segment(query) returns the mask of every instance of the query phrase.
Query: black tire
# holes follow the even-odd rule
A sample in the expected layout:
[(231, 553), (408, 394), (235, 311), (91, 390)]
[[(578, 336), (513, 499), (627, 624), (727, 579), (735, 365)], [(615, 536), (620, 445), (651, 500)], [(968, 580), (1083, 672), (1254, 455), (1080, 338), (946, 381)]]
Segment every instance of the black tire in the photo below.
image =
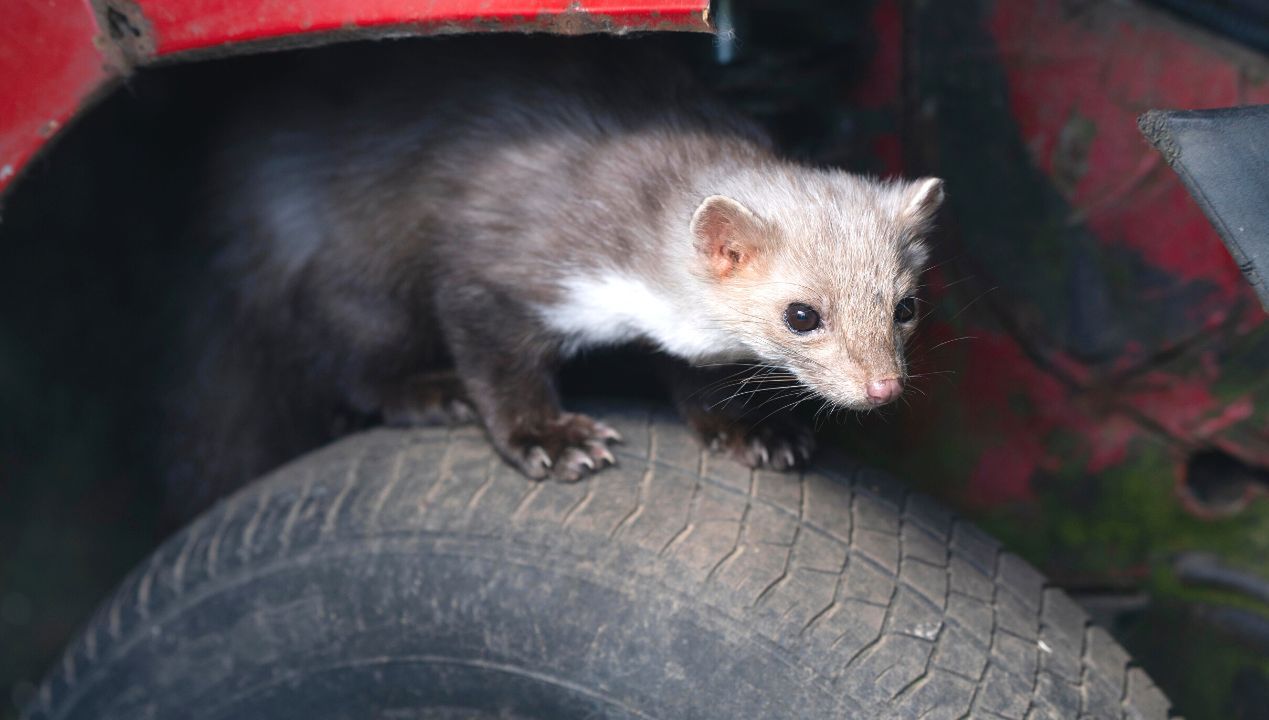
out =
[(476, 429), (367, 432), (300, 459), (218, 505), (162, 547), (127, 579), (68, 650), (26, 712), (32, 719), (111, 718), (667, 718), (1166, 718), (1169, 702), (1121, 648), (1060, 590), (975, 528), (875, 472), (856, 467), (796, 474), (754, 473), (705, 454), (676, 420), (642, 411), (601, 411), (625, 435), (617, 467), (579, 485), (532, 484), (501, 463)]

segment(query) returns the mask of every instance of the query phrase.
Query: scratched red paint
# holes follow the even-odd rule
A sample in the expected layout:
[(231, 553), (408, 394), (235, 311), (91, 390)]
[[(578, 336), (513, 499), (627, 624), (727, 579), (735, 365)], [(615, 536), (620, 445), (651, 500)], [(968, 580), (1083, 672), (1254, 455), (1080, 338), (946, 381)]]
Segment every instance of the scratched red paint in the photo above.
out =
[(278, 2), (271, 0), (137, 0), (157, 35), (157, 54), (162, 55), (302, 33), (399, 25), (452, 23), (459, 26), (481, 23), (493, 25), (516, 24), (570, 14), (583, 14), (611, 20), (615, 27), (665, 24), (664, 29), (708, 29), (704, 16), (709, 0), (308, 0), (304, 2)]
[[(1124, 462), (1138, 438), (1157, 442), (1160, 429), (1184, 448), (1209, 443), (1253, 462), (1269, 457), (1269, 428), (1255, 429), (1256, 395), (1223, 402), (1214, 393), (1225, 363), (1247, 362), (1223, 352), (1235, 334), (1255, 333), (1265, 323), (1252, 292), (1207, 221), (1170, 169), (1137, 133), (1136, 115), (1153, 107), (1219, 107), (1250, 100), (1269, 102), (1269, 84), (1249, 84), (1231, 59), (1136, 6), (1117, 16), (1072, 17), (1058, 0), (996, 4), (988, 22), (1006, 73), (1011, 111), (1036, 166), (1052, 177), (1077, 214), (1102, 244), (1130, 249), (1163, 275), (1204, 290), (1181, 316), (1158, 318), (1207, 341), (1198, 363), (1181, 362), (1109, 383), (1083, 363), (1059, 354), (1045, 355), (1043, 368), (1011, 336), (981, 327), (983, 316), (972, 312), (961, 318), (962, 327), (930, 327), (931, 345), (964, 334), (979, 338), (959, 348), (947, 366), (961, 370), (956, 394), (974, 424), (967, 440), (978, 450), (964, 500), (977, 505), (1023, 502), (1033, 497), (1033, 481), (1050, 469), (1077, 467), (1090, 474), (1104, 474)], [(1129, 373), (1144, 359), (1162, 350), (1134, 339), (1108, 367), (1115, 374)], [(942, 282), (938, 271), (929, 279), (936, 289)]]
[(1130, 339), (1124, 343), (1122, 353), (1119, 357), (1115, 359), (1111, 367), (1111, 372), (1115, 374), (1121, 374), (1139, 365), (1140, 359), (1145, 353), (1145, 346), (1138, 340), (1134, 339)]
[[(1254, 417), (1255, 405), (1250, 396), (1223, 403), (1210, 392), (1219, 368), (1209, 366), (1188, 377), (1154, 370), (1123, 385), (1118, 391), (1080, 385), (1069, 388), (1029, 361), (1010, 337), (979, 333), (971, 352), (961, 394), (975, 420), (974, 436), (995, 439), (982, 450), (971, 474), (966, 500), (979, 506), (1022, 501), (1031, 498), (1032, 482), (1037, 472), (1075, 464), (1091, 474), (1103, 473), (1126, 461), (1132, 441), (1143, 436), (1157, 439), (1154, 430), (1147, 431), (1135, 418), (1144, 417), (1154, 426), (1185, 445), (1212, 443), (1255, 464), (1269, 456), (1257, 451), (1254, 440), (1250, 446), (1229, 440), (1228, 430)], [(1051, 442), (1058, 436), (1077, 439), (1075, 448), (1065, 448), (1063, 457), (1054, 456)], [(1097, 397), (1095, 406), (1087, 401)]]
[(978, 464), (972, 472), (964, 499), (972, 506), (987, 507), (998, 505), (1034, 501), (1034, 495), (1031, 480), (1044, 456), (1044, 449), (1037, 437), (1027, 434), (1019, 434), (983, 451), (980, 455)]
[[(1190, 286), (1198, 300), (1176, 315), (1159, 316), (1157, 321), (1184, 330), (1169, 337), (1194, 337), (1196, 345), (1178, 359), (1158, 359), (1154, 372), (1141, 373), (1141, 364), (1165, 350), (1146, 341), (1149, 334), (1128, 338), (1119, 357), (1093, 368), (1064, 355), (1045, 353), (1042, 364), (996, 326), (982, 306), (957, 313), (957, 323), (928, 322), (911, 360), (914, 375), (954, 370), (958, 375), (927, 375), (912, 384), (935, 395), (933, 386), (951, 376), (954, 387), (936, 402), (956, 405), (953, 411), (939, 410), (933, 397), (914, 397), (904, 430), (921, 437), (953, 432), (972, 457), (967, 467), (942, 468), (967, 480), (960, 502), (980, 507), (1035, 500), (1035, 483), (1047, 473), (1077, 471), (1100, 476), (1127, 462), (1133, 449), (1159, 444), (1159, 429), (1175, 442), (1176, 473), (1185, 474), (1185, 448), (1212, 445), (1254, 464), (1269, 463), (1269, 401), (1263, 389), (1228, 403), (1215, 396), (1227, 367), (1256, 361), (1229, 352), (1236, 336), (1262, 331), (1265, 315), (1210, 225), (1160, 156), (1139, 137), (1136, 115), (1154, 107), (1209, 107), (1269, 101), (1269, 82), (1252, 83), (1217, 43), (1199, 41), (1178, 24), (1165, 22), (1140, 6), (1075, 14), (1060, 0), (992, 4), (988, 22), (1006, 73), (1009, 107), (1036, 166), (1052, 177), (1078, 214), (1057, 220), (1084, 223), (1101, 244), (1130, 250), (1175, 285), (1163, 284), (1137, 298), (1147, 304)], [(871, 18), (880, 48), (864, 80), (851, 97), (862, 108), (873, 110), (903, 102), (901, 75), (890, 71), (903, 35), (893, 34), (899, 6), (881, 2)], [(926, 275), (930, 302), (945, 304), (950, 273), (938, 267)], [(897, 153), (885, 138), (868, 138), (883, 158)]]
[[(973, 437), (983, 445), (966, 487), (965, 501), (981, 506), (1032, 500), (1036, 473), (1074, 465), (1091, 474), (1103, 473), (1127, 460), (1129, 447), (1136, 438), (1151, 436), (1135, 418), (1143, 416), (1172, 437), (1189, 443), (1204, 442), (1253, 416), (1254, 405), (1249, 397), (1223, 404), (1212, 395), (1210, 388), (1220, 372), (1218, 364), (1201, 363), (1196, 374), (1187, 377), (1154, 370), (1119, 386), (1103, 387), (1084, 377), (1075, 377), (1071, 386), (1035, 364), (1009, 335), (974, 329), (975, 340), (965, 346), (960, 362), (951, 362), (965, 371), (958, 388), (968, 418), (974, 418)], [(929, 342), (933, 345), (955, 338), (945, 325), (929, 329)], [(1077, 442), (1059, 457), (1053, 453), (1053, 441), (1059, 436)], [(1066, 357), (1059, 362), (1065, 376), (1079, 364)], [(1247, 454), (1236, 446), (1230, 447), (1236, 456)]]
[(1200, 438), (1208, 438), (1224, 431), (1230, 427), (1252, 417), (1254, 410), (1254, 406), (1250, 398), (1244, 397), (1225, 405), (1217, 415), (1208, 419), (1196, 428), (1195, 435)]
[(42, 2), (7, 3), (0, 27), (0, 192), (9, 185), (49, 136), (69, 121), (76, 111), (108, 77), (102, 56), (93, 44), (96, 28), (94, 16), (86, 0), (46, 0)]
[[(1066, 385), (1031, 362), (1011, 337), (979, 332), (961, 390), (970, 417), (975, 419), (974, 436), (994, 439), (983, 448), (969, 478), (966, 500), (980, 506), (1031, 500), (1033, 481), (1038, 472), (1075, 464), (1091, 474), (1104, 473), (1126, 460), (1131, 442), (1147, 433), (1133, 417), (1144, 416), (1172, 437), (1190, 442), (1203, 442), (1252, 417), (1254, 407), (1250, 397), (1222, 404), (1210, 392), (1211, 376), (1184, 377), (1153, 370), (1123, 387), (1123, 391), (1107, 396), (1104, 388)], [(1051, 449), (1056, 434), (1079, 441), (1059, 458)], [(1090, 398), (1100, 398), (1099, 404), (1089, 405)]]
[(1218, 401), (1212, 394), (1209, 380), (1203, 377), (1181, 376), (1153, 370), (1133, 384), (1133, 388), (1125, 393), (1124, 400), (1139, 411), (1148, 416), (1172, 436), (1183, 438), (1191, 436), (1212, 413), (1219, 410)]
[(1084, 468), (1087, 473), (1096, 474), (1105, 472), (1124, 462), (1128, 457), (1128, 449), (1131, 441), (1141, 434), (1141, 428), (1133, 421), (1121, 414), (1114, 414), (1098, 424), (1084, 426), (1083, 436), (1088, 444), (1090, 453)]
[[(659, 29), (710, 30), (706, 16), (709, 0), (307, 0), (303, 2), (279, 2), (275, 0), (132, 0), (146, 20), (142, 24), (159, 56), (238, 43), (312, 32), (370, 28), (398, 28), (403, 35), (450, 27), (467, 32), (541, 23), (548, 29)], [(43, 0), (7, 4), (0, 28), (0, 191), (5, 190), (35, 153), (114, 76), (97, 44), (110, 42), (100, 30), (90, 0)]]
[[(1101, 240), (1137, 250), (1148, 263), (1178, 278), (1212, 283), (1217, 292), (1209, 303), (1226, 306), (1236, 298), (1250, 297), (1251, 291), (1213, 229), (1157, 152), (1148, 147), (1136, 130), (1136, 116), (1150, 108), (1205, 108), (1238, 105), (1244, 94), (1240, 70), (1229, 58), (1177, 32), (1176, 25), (1140, 8), (1071, 19), (1060, 2), (998, 3), (989, 26), (999, 46), (1009, 84), (1010, 107), (1037, 165), (1052, 175), (1064, 133), (1090, 127), (1093, 133), (1087, 152), (1090, 159), (1067, 198)], [(1209, 311), (1196, 307), (1198, 324), (1211, 320)]]
[(969, 417), (975, 419), (974, 435), (993, 440), (980, 456), (969, 480), (967, 500), (982, 505), (1032, 499), (1032, 480), (1038, 470), (1056, 466), (1043, 443), (1054, 428), (1072, 424), (1074, 409), (1070, 402), (1070, 392), (1057, 378), (1039, 368), (1027, 358), (1014, 339), (1006, 335), (975, 330), (975, 339), (969, 346), (971, 355), (960, 389)]

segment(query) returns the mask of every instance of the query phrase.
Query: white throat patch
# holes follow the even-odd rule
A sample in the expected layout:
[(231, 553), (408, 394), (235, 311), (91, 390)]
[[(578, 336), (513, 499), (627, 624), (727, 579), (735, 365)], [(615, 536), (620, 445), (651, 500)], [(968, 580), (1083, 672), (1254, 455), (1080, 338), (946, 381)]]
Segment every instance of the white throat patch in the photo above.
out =
[(753, 353), (729, 333), (719, 328), (709, 326), (708, 321), (680, 311), (673, 302), (641, 280), (625, 274), (609, 272), (594, 276), (575, 276), (560, 284), (565, 292), (559, 304), (539, 306), (537, 310), (547, 326), (565, 336), (564, 351), (568, 355), (589, 347), (620, 344), (640, 339), (649, 340), (671, 355), (692, 361), (727, 360), (749, 357)]

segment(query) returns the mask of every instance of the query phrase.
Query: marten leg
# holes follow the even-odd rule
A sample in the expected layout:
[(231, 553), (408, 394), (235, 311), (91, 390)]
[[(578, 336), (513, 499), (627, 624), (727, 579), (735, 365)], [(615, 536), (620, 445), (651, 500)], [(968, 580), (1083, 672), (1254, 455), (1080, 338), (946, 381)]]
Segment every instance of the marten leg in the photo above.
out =
[(725, 453), (748, 467), (786, 470), (804, 466), (814, 450), (814, 439), (810, 429), (792, 415), (790, 410), (805, 391), (786, 373), (738, 363), (717, 368), (695, 368), (676, 360), (663, 357), (661, 371), (669, 385), (673, 399), (682, 417), (712, 450)]
[(438, 292), (437, 309), (450, 353), (467, 394), (497, 451), (529, 478), (573, 482), (616, 461), (606, 445), (621, 438), (615, 430), (583, 414), (562, 412), (554, 380), (556, 348), (540, 339), (546, 335), (535, 331), (537, 320), (515, 304), (491, 292), (468, 285)]
[(458, 373), (451, 371), (424, 372), (411, 376), (383, 391), (381, 413), (385, 424), (392, 426), (428, 426), (466, 424), (477, 420), (476, 413), (469, 400)]

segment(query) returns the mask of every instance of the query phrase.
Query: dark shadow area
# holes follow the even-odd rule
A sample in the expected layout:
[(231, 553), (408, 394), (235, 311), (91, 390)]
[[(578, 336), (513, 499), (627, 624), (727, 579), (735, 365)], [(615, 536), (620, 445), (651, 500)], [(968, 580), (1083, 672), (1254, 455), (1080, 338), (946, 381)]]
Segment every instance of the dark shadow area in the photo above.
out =
[(1194, 453), (1189, 459), (1185, 481), (1185, 488), (1194, 502), (1210, 512), (1219, 513), (1235, 512), (1245, 506), (1252, 496), (1269, 488), (1269, 470), (1253, 467), (1220, 450), (1210, 449)]

